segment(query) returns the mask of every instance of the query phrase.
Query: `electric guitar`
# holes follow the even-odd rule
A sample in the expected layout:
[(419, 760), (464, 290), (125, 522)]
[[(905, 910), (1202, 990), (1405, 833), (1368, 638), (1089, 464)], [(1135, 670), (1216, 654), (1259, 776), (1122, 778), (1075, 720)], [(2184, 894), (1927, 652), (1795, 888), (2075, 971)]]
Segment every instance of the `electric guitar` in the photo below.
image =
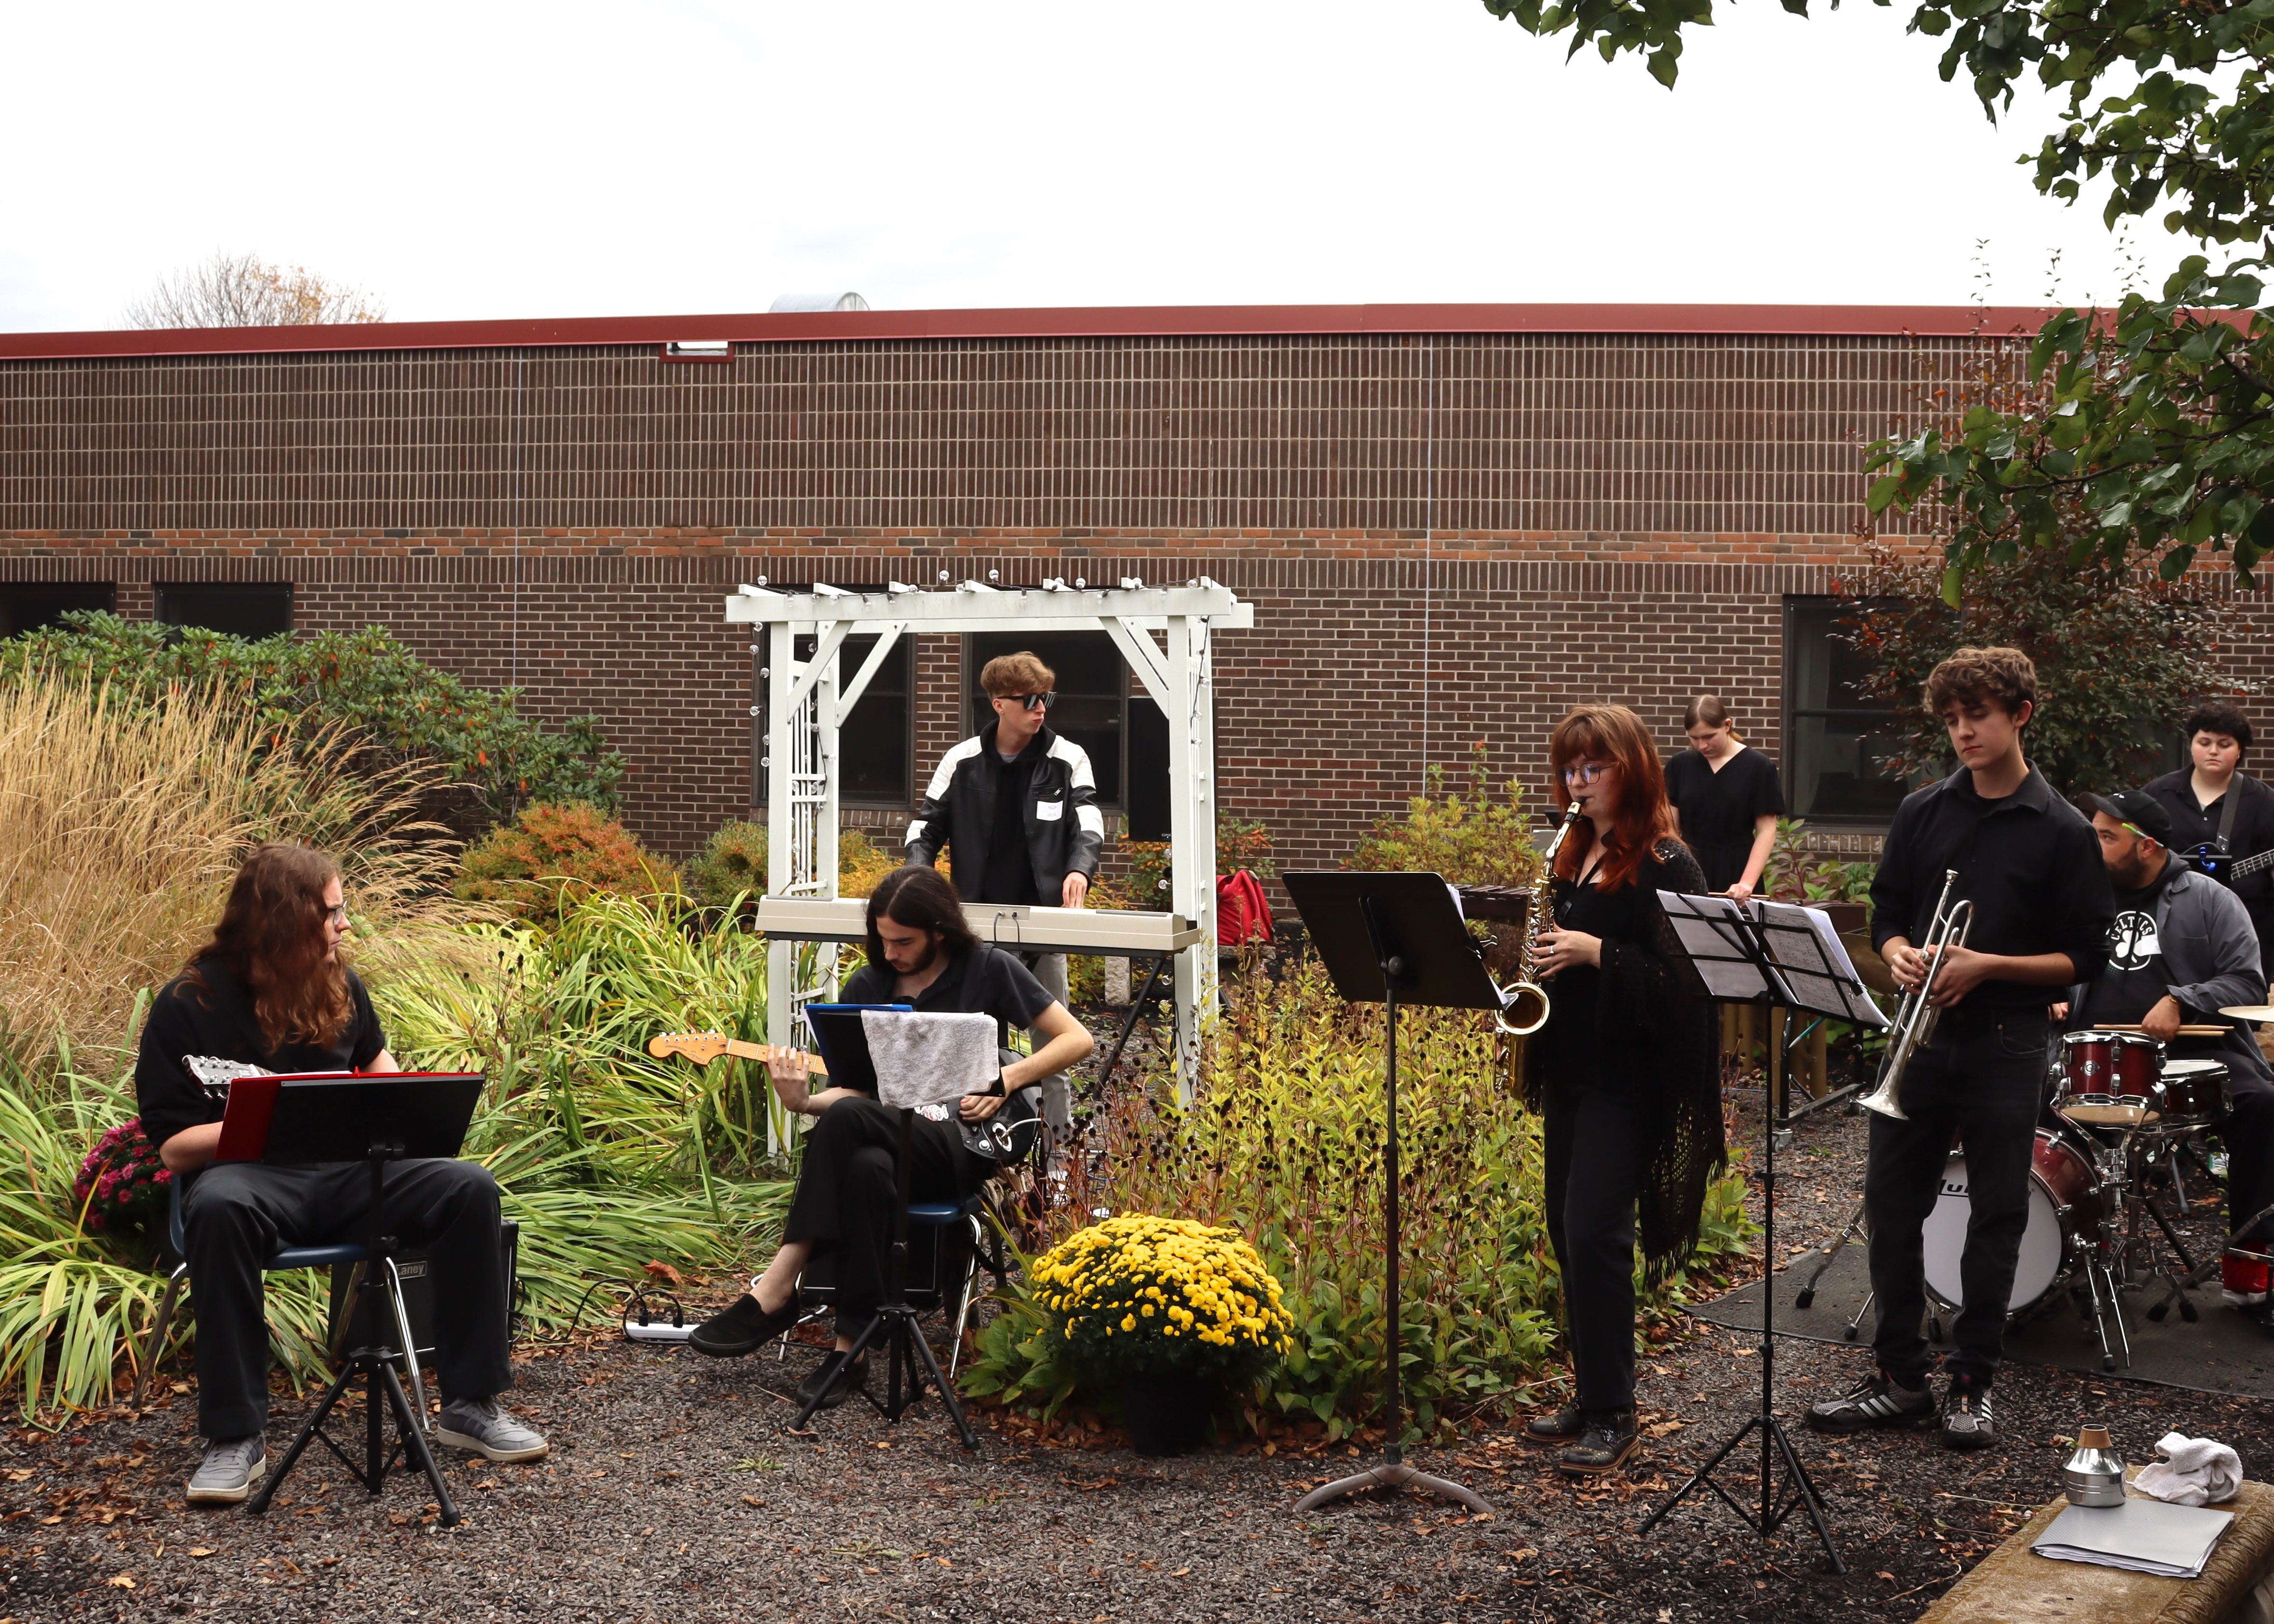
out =
[(2219, 849), (2216, 842), (2208, 842), (2179, 853), (2210, 878), (2231, 886), (2235, 881), (2274, 866), (2274, 847), (2241, 859), (2232, 858)]
[[(1036, 1100), (1040, 1088), (1031, 1086), (1012, 1092), (991, 1117), (974, 1123), (957, 1113), (937, 1120), (953, 1120), (967, 1148), (983, 1158), (1004, 1163), (1023, 1161), (1031, 1152), (1043, 1125)], [(823, 1056), (785, 1046), (753, 1043), (713, 1033), (675, 1033), (657, 1035), (648, 1045), (649, 1053), (659, 1059), (678, 1054), (705, 1066), (725, 1055), (756, 1061), (772, 1067), (802, 1055), (809, 1072), (826, 1076), (828, 1068)]]

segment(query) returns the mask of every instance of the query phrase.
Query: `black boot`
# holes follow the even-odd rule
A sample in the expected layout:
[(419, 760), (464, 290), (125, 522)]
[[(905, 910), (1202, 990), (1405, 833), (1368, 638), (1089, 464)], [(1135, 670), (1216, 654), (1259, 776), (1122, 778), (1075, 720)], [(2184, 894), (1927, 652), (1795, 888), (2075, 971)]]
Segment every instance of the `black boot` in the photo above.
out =
[(1525, 1438), (1540, 1442), (1568, 1443), (1579, 1438), (1585, 1431), (1586, 1415), (1576, 1402), (1570, 1402), (1555, 1412), (1532, 1417), (1525, 1423), (1523, 1430)]
[(1635, 1409), (1630, 1408), (1587, 1413), (1584, 1430), (1577, 1441), (1558, 1452), (1557, 1465), (1563, 1472), (1577, 1475), (1603, 1475), (1620, 1470), (1639, 1446)]

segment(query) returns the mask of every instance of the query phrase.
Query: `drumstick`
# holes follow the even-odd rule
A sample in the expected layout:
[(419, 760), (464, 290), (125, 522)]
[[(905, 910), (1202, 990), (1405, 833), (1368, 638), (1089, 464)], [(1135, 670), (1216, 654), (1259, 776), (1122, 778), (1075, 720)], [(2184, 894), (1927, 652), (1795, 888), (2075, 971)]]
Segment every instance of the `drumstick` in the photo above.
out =
[[(2223, 1037), (2230, 1034), (2232, 1028), (2221, 1026), (2182, 1024), (2175, 1035), (2181, 1037)], [(2143, 1033), (2146, 1029), (2139, 1025), (2112, 1024), (2096, 1024), (2090, 1030), (2133, 1034)]]

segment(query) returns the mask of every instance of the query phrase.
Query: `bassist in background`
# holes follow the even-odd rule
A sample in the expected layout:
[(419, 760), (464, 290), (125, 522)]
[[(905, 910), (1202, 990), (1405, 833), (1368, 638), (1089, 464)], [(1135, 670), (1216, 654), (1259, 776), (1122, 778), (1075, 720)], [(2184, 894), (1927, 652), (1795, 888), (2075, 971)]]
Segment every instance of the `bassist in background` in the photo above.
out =
[(2154, 778), (2144, 789), (2172, 812), (2172, 851), (2234, 889), (2248, 910), (2260, 945), (2262, 972), (2274, 975), (2274, 872), (2263, 870), (2229, 880), (2220, 859), (2230, 862), (2274, 849), (2274, 788), (2240, 770), (2254, 737), (2248, 721), (2233, 706), (2214, 703), (2199, 709), (2185, 723), (2193, 767)]

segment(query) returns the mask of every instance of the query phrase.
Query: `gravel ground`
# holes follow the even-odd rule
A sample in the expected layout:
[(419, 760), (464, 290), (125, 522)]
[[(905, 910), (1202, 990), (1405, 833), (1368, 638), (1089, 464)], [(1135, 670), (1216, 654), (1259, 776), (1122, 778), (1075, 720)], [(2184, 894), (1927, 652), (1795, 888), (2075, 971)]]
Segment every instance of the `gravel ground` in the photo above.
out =
[[(980, 1455), (967, 1458), (933, 1405), (892, 1428), (858, 1402), (820, 1418), (815, 1437), (788, 1437), (783, 1395), (810, 1361), (711, 1363), (681, 1351), (603, 1341), (524, 1358), (514, 1404), (553, 1434), (553, 1458), (532, 1467), (447, 1468), (468, 1520), (453, 1532), (433, 1527), (424, 1485), (397, 1478), (373, 1501), (328, 1455), (304, 1462), (267, 1521), (184, 1507), (179, 1485), (196, 1459), (186, 1383), (143, 1417), (114, 1411), (81, 1418), (58, 1435), (16, 1430), (0, 1442), (0, 1620), (71, 1618), (733, 1620), (800, 1617), (1073, 1621), (1389, 1620), (1909, 1620), (2054, 1492), (2066, 1439), (2082, 1420), (2105, 1418), (2132, 1460), (2173, 1426), (2231, 1440), (2260, 1477), (2274, 1447), (2274, 1407), (2013, 1365), (1999, 1383), (2002, 1444), (1986, 1455), (1956, 1457), (1921, 1435), (1796, 1440), (1826, 1500), (1849, 1574), (1829, 1576), (1803, 1520), (1764, 1545), (1716, 1502), (1693, 1503), (1649, 1538), (1635, 1532), (1647, 1509), (1753, 1410), (1758, 1354), (1747, 1338), (1692, 1326), (1645, 1362), (1646, 1458), (1628, 1480), (1572, 1486), (1502, 1425), (1419, 1453), (1423, 1462), (1482, 1492), (1495, 1510), (1479, 1518), (1413, 1497), (1352, 1500), (1299, 1521), (1290, 1508), (1306, 1488), (1352, 1469), (1361, 1452), (1298, 1439), (1162, 1462), (1134, 1456), (1107, 1433), (984, 1422)], [(1841, 1116), (1806, 1124), (1781, 1168), (1781, 1252), (1829, 1233), (1845, 1217), (1860, 1166), (1861, 1125)], [(1776, 1375), (1784, 1414), (1864, 1373), (1867, 1355), (1854, 1348), (1780, 1342)], [(282, 1395), (270, 1431), (274, 1452), (311, 1401)]]

